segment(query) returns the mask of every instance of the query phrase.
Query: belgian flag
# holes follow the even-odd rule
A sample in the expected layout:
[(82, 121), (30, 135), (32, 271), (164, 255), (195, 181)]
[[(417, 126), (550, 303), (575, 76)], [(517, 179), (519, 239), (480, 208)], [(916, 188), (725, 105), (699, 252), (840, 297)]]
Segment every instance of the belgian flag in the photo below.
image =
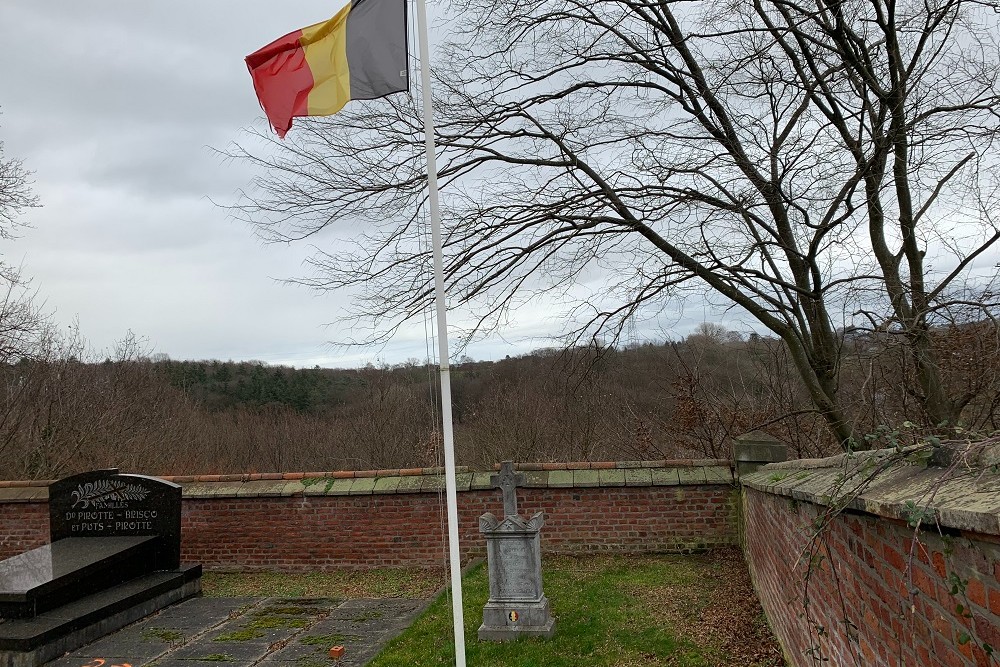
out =
[(337, 112), (350, 100), (372, 99), (408, 90), (406, 0), (353, 0), (330, 20), (301, 29), (280, 38), (246, 57), (246, 61), (261, 106), (278, 135), (283, 138), (291, 126), (293, 117), (332, 115)]

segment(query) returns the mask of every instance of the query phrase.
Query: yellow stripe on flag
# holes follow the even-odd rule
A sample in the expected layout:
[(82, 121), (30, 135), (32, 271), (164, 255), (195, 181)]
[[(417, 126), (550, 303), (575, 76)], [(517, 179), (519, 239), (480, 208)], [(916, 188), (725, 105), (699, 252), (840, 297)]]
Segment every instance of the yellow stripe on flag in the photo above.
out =
[(350, 76), (346, 48), (346, 33), (347, 17), (351, 9), (350, 3), (330, 20), (303, 28), (300, 43), (304, 51), (306, 60), (313, 75), (314, 83), (307, 100), (309, 115), (328, 115), (336, 113), (350, 100)]

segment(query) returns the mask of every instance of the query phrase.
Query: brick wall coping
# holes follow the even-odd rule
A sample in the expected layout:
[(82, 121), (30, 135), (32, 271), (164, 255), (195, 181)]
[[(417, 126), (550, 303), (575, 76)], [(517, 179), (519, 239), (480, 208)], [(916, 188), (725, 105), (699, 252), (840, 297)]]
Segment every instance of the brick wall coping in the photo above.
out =
[[(444, 470), (440, 468), (413, 468), (409, 469), (291, 473), (255, 473), (224, 475), (185, 475), (160, 477), (181, 485), (183, 498), (257, 497), (331, 495), (357, 495), (443, 492), (445, 488)], [(593, 487), (734, 484), (734, 477), (728, 460), (707, 459), (703, 460), (682, 460), (566, 463), (527, 463), (514, 466), (525, 473), (525, 488), (580, 488)], [(0, 503), (46, 501), (50, 480), (0, 481)], [(466, 467), (457, 467), (457, 482), (459, 492), (489, 489), (491, 471), (473, 471)]]
[[(808, 459), (770, 464), (740, 478), (740, 483), (746, 488), (825, 506), (839, 505), (854, 510), (910, 523), (920, 519), (924, 526), (936, 522), (939, 526), (1000, 537), (1000, 473), (995, 466), (958, 466), (950, 468), (929, 466), (905, 460), (890, 460), (897, 450), (885, 449), (819, 459)], [(856, 491), (870, 477), (871, 481), (860, 492)], [(874, 474), (884, 466), (884, 472)]]

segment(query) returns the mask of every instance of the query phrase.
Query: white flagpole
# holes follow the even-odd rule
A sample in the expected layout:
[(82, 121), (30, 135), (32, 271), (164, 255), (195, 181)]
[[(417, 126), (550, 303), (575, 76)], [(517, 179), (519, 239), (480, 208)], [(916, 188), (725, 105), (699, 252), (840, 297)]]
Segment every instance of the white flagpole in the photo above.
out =
[(416, 0), (419, 41), (420, 64), (428, 183), (428, 190), (432, 235), (438, 350), (439, 357), (442, 410), (442, 429), (445, 464), (449, 547), (456, 667), (466, 667), (463, 602), (459, 545), (456, 472), (455, 463), (445, 292), (443, 272), (443, 257), (435, 148), (435, 139), (429, 66), (428, 30), (425, 0)]

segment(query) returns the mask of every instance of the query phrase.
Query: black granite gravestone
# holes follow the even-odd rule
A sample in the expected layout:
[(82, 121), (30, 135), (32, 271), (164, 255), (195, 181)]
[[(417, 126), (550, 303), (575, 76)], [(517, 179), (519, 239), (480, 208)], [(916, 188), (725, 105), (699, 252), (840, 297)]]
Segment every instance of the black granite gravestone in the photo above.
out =
[(0, 667), (33, 667), (200, 591), (201, 565), (180, 565), (181, 486), (159, 479), (137, 475), (122, 475), (113, 469), (83, 473), (54, 482), (49, 486), (50, 544), (0, 562)]
[(180, 566), (181, 487), (165, 480), (139, 475), (121, 474), (115, 469), (86, 472), (59, 480), (49, 485), (50, 542), (72, 537), (157, 536), (157, 542), (152, 570), (173, 570)]

